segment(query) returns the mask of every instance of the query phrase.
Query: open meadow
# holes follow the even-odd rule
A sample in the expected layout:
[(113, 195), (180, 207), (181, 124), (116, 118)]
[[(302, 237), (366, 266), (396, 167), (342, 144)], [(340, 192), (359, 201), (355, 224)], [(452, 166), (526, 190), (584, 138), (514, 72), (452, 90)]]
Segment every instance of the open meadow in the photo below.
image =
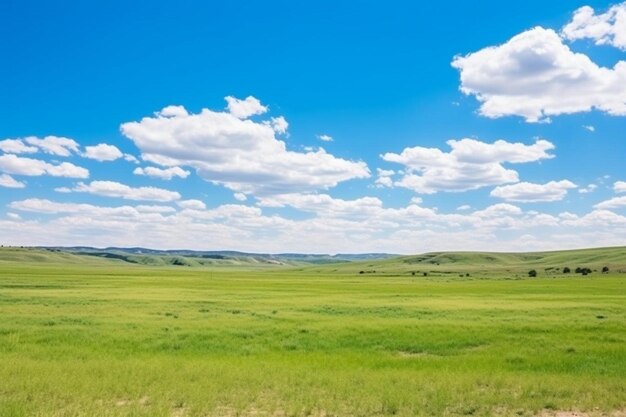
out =
[[(626, 404), (626, 274), (618, 272), (625, 250), (555, 254), (538, 258), (487, 259), (488, 255), (439, 255), (363, 262), (257, 268), (247, 265), (205, 267), (147, 266), (122, 261), (33, 250), (2, 250), (0, 258), (0, 417), (37, 416), (333, 416), (493, 416), (545, 416), (574, 410), (589, 415), (624, 415)], [(595, 271), (587, 276), (573, 273), (575, 259), (582, 259)], [(598, 271), (605, 261), (611, 262), (609, 274)], [(572, 274), (562, 274), (563, 262), (569, 262)], [(527, 277), (530, 268), (538, 270), (537, 278)]]

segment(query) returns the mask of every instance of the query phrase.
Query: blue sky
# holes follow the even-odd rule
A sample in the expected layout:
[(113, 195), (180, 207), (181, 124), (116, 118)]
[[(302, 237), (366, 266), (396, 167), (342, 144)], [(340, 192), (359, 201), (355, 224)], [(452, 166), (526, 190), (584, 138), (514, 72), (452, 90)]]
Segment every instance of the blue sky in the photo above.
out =
[(145, 246), (159, 248), (234, 249), (262, 252), (350, 252), (379, 251), (411, 253), (433, 250), (532, 250), (626, 244), (626, 180), (623, 133), (626, 119), (626, 3), (558, 2), (423, 4), (415, 2), (198, 2), (50, 2), (9, 0), (0, 5), (0, 109), (0, 244), (26, 245)]

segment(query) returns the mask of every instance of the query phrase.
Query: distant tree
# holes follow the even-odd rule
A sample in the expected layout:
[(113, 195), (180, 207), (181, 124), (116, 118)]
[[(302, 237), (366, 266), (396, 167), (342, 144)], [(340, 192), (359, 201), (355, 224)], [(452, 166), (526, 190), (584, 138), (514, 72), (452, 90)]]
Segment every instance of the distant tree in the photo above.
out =
[(609, 270), (608, 266), (604, 266), (602, 269), (602, 273), (608, 273), (609, 271)]
[(537, 275), (537, 271), (533, 269), (528, 272), (528, 276), (531, 277), (536, 277)]
[(578, 267), (575, 269), (575, 273), (582, 273), (582, 268)]
[(425, 272), (424, 271), (423, 276), (428, 276), (428, 274), (429, 273)]
[(571, 273), (571, 271), (569, 267), (564, 267), (563, 269), (563, 273), (567, 274)]
[(362, 270), (358, 272), (360, 273), (358, 274), (362, 274), (366, 273)]
[(415, 271), (412, 271), (411, 274), (413, 276), (417, 275), (416, 274)]

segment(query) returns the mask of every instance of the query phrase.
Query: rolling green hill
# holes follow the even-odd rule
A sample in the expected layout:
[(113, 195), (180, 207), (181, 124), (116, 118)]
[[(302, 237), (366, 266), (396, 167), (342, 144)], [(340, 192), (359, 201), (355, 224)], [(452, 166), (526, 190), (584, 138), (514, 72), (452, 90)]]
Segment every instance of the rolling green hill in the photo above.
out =
[(588, 268), (594, 273), (600, 273), (603, 267), (608, 267), (611, 272), (626, 272), (626, 247), (612, 247), (561, 251), (518, 253), (477, 252), (436, 252), (417, 255), (361, 260), (358, 255), (353, 255), (355, 260), (329, 261), (319, 261), (326, 255), (314, 255), (307, 262), (307, 256), (301, 254), (296, 261), (292, 253), (287, 260), (277, 255), (258, 255), (230, 252), (226, 255), (206, 255), (186, 256), (155, 251), (151, 253), (138, 253), (120, 249), (104, 250), (75, 251), (55, 248), (0, 248), (0, 262), (10, 262), (50, 264), (133, 265), (153, 267), (162, 267), (167, 266), (200, 268), (223, 267), (234, 267), (246, 269), (263, 269), (291, 271), (315, 274), (323, 273), (378, 276), (421, 275), (451, 277), (481, 275), (494, 275), (522, 276), (534, 268), (540, 275), (552, 275), (563, 274), (563, 267), (568, 267), (574, 272), (577, 267)]
[(437, 252), (408, 256), (401, 256), (384, 260), (355, 262), (333, 265), (306, 267), (301, 270), (313, 273), (333, 272), (337, 274), (394, 275), (421, 275), (425, 273), (431, 276), (447, 276), (451, 277), (470, 274), (491, 275), (525, 275), (529, 270), (534, 269), (540, 274), (549, 275), (563, 274), (563, 267), (569, 267), (573, 274), (577, 267), (589, 268), (594, 272), (601, 272), (603, 267), (608, 267), (610, 271), (619, 272), (626, 272), (626, 247), (612, 247), (561, 251), (517, 253), (477, 252)]
[(290, 265), (299, 265), (295, 262), (287, 262), (251, 256), (232, 256), (198, 257), (162, 254), (138, 254), (119, 251), (74, 251), (55, 248), (22, 248), (6, 247), (0, 249), (0, 264), (14, 262), (40, 264), (72, 264), (109, 265), (129, 265), (129, 264), (158, 267), (169, 266), (200, 267), (248, 267), (252, 268), (285, 266)]

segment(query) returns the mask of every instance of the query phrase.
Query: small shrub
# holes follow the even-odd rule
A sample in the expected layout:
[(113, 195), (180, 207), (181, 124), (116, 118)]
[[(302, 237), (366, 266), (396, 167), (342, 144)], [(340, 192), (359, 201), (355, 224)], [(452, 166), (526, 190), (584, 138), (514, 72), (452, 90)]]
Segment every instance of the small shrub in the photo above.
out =
[(564, 267), (563, 269), (563, 273), (567, 274), (571, 273), (571, 271), (569, 267)]
[(609, 271), (609, 270), (608, 266), (604, 266), (602, 269), (602, 273), (608, 273)]
[(537, 275), (537, 271), (533, 269), (528, 272), (528, 276), (531, 277), (536, 277)]

